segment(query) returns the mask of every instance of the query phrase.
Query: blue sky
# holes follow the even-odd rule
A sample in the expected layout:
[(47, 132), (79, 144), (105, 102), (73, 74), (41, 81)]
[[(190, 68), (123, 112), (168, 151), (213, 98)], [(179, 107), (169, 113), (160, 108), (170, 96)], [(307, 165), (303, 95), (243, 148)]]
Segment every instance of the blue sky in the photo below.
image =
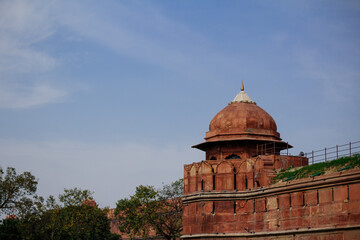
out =
[(39, 180), (38, 192), (42, 195), (59, 194), (65, 188), (77, 187), (90, 189), (101, 206), (115, 206), (116, 201), (131, 194), (138, 184), (160, 185), (182, 178), (184, 165), (204, 159), (204, 153), (189, 147), (202, 142), (212, 117), (229, 103), (240, 90), (241, 80), (245, 82), (245, 90), (254, 101), (275, 119), (282, 138), (294, 146), (293, 155), (360, 139), (360, 29), (360, 1), (109, 1), (5, 1), (0, 1), (0, 163), (2, 167), (13, 166), (19, 171), (31, 171)]

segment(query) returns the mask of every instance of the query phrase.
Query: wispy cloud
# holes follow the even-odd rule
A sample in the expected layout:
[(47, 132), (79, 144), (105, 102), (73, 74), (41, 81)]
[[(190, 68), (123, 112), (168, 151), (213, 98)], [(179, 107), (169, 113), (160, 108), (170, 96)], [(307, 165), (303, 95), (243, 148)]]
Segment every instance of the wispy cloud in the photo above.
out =
[(31, 72), (48, 70), (53, 68), (56, 64), (56, 59), (45, 52), (35, 49), (34, 44), (38, 43), (43, 40), (52, 35), (54, 31), (54, 25), (47, 11), (46, 4), (42, 5), (36, 2), (22, 1), (17, 0), (13, 1), (4, 1), (0, 3), (0, 72)]
[(0, 102), (0, 108), (24, 108), (56, 102), (67, 94), (64, 91), (56, 88), (49, 80), (40, 79), (40, 74), (46, 72), (53, 70), (57, 64), (57, 59), (45, 51), (37, 49), (35, 45), (51, 36), (55, 30), (55, 26), (48, 10), (49, 4), (47, 3), (24, 1), (14, 0), (16, 1), (2, 1), (0, 4)]
[(13, 109), (26, 108), (38, 106), (45, 104), (58, 102), (62, 100), (67, 94), (65, 91), (58, 89), (44, 83), (35, 83), (30, 86), (26, 86), (23, 84), (17, 86), (12, 83), (8, 85), (2, 82), (0, 86), (0, 108), (11, 108)]
[[(68, 41), (77, 41), (92, 42), (101, 47), (111, 49), (118, 55), (128, 57), (169, 70), (185, 76), (190, 76), (201, 81), (208, 81), (212, 79), (217, 79), (216, 75), (221, 76), (221, 72), (211, 71), (215, 66), (236, 69), (236, 61), (231, 61), (216, 53), (208, 50), (212, 48), (209, 40), (181, 24), (173, 21), (165, 17), (158, 8), (147, 4), (137, 4), (116, 2), (109, 13), (109, 9), (98, 6), (96, 2), (86, 5), (79, 1), (27, 1), (17, 0), (0, 2), (0, 73), (2, 77), (0, 81), (0, 87), (4, 93), (0, 99), (0, 108), (21, 108), (55, 102), (67, 95), (64, 89), (59, 90), (53, 82), (51, 73), (47, 75), (49, 79), (45, 81), (40, 75), (45, 72), (50, 73), (54, 72), (61, 61), (48, 51), (41, 47), (41, 44), (55, 34), (59, 34)], [(22, 81), (31, 82), (32, 87), (8, 87), (16, 84), (8, 84), (9, 81), (14, 81), (20, 86)], [(25, 103), (24, 92), (33, 99), (38, 93), (43, 94), (36, 99)], [(41, 91), (37, 89), (47, 89), (47, 93)], [(11, 104), (15, 99), (17, 103)], [(57, 80), (62, 76), (56, 76)], [(42, 87), (39, 82), (44, 83)]]
[(122, 2), (116, 2), (112, 8), (111, 15), (93, 6), (85, 6), (72, 2), (63, 2), (57, 7), (64, 10), (58, 16), (57, 21), (83, 38), (96, 43), (112, 50), (117, 54), (139, 60), (146, 63), (172, 70), (180, 74), (203, 80), (216, 79), (217, 72), (211, 69), (224, 67), (230, 69), (235, 69), (239, 67), (236, 64), (236, 60), (213, 51), (214, 47), (212, 41), (206, 37), (194, 31), (187, 26), (172, 20), (167, 17), (155, 6), (150, 6), (146, 4), (126, 4)]

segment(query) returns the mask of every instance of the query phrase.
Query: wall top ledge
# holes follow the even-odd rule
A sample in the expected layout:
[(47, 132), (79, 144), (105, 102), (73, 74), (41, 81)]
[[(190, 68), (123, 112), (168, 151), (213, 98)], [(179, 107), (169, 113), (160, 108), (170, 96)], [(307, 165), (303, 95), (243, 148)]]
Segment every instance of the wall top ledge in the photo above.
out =
[(247, 191), (226, 191), (228, 192), (221, 191), (199, 192), (183, 196), (183, 201), (185, 204), (190, 202), (203, 201), (218, 201), (226, 199), (242, 199), (246, 200), (247, 199), (258, 198), (266, 196), (271, 196), (286, 193), (316, 189), (331, 186), (359, 183), (360, 181), (360, 170), (350, 171), (352, 172), (343, 173), (339, 174), (339, 173), (328, 175), (320, 177), (310, 178), (303, 179), (292, 181), (285, 185), (276, 186), (272, 185), (268, 187), (261, 188)]

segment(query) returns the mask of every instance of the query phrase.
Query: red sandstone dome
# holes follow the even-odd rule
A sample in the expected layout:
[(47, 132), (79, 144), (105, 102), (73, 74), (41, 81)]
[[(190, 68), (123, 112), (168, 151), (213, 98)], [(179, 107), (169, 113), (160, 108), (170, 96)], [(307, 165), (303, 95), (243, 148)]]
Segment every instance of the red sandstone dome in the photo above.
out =
[(217, 114), (210, 123), (209, 128), (209, 132), (207, 132), (205, 138), (207, 141), (211, 141), (223, 139), (257, 139), (261, 138), (263, 140), (280, 140), (280, 135), (277, 131), (277, 127), (275, 122), (271, 116), (265, 111), (254, 103), (240, 102), (232, 102)]
[(283, 149), (287, 147), (292, 147), (281, 140), (280, 135), (277, 131), (277, 125), (273, 118), (253, 101), (250, 98), (246, 93), (242, 84), (241, 92), (226, 107), (216, 114), (214, 118), (211, 120), (208, 131), (205, 138), (206, 142), (193, 146), (193, 147), (204, 150), (208, 149), (209, 144), (216, 142), (243, 141), (252, 141), (261, 143), (270, 142), (276, 143), (278, 149)]

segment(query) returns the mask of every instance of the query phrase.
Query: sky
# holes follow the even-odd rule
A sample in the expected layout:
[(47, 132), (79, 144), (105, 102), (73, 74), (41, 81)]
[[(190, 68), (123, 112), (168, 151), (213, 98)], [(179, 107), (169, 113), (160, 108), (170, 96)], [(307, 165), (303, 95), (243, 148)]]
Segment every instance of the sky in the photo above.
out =
[(133, 194), (137, 185), (152, 185), (159, 187), (183, 177), (183, 165), (204, 160), (204, 153), (190, 147), (203, 141), (211, 119), (233, 99), (240, 90), (242, 79), (248, 96), (275, 119), (282, 139), (295, 147), (290, 152), (296, 156), (301, 151), (306, 152), (360, 140), (360, 2), (348, 0), (260, 1), (216, 1), (212, 0), (184, 1), (114, 1), (0, 0), (0, 164), (2, 168), (15, 167), (18, 173), (30, 171), (39, 181), (37, 194), (44, 196), (61, 194), (64, 188), (76, 187), (93, 191), (95, 200), (102, 206), (114, 207), (118, 200)]

